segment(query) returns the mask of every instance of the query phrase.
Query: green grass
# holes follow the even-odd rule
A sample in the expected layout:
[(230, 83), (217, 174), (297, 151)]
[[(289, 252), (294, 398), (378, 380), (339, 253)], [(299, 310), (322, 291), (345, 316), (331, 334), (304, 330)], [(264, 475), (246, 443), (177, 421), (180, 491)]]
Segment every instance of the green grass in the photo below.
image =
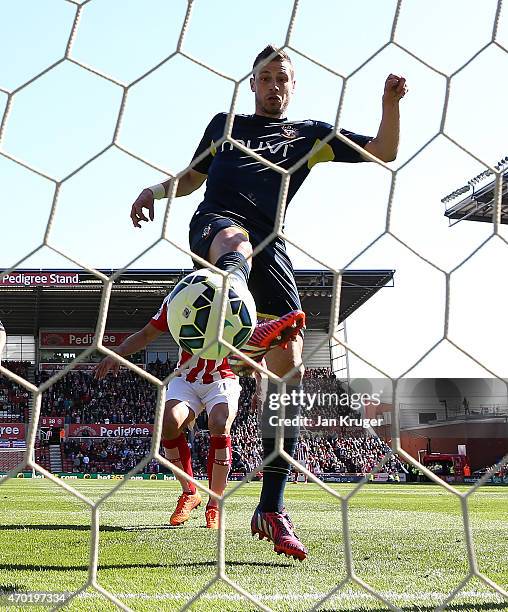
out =
[[(436, 486), (368, 485), (351, 500), (349, 517), (354, 565), (359, 576), (404, 611), (432, 611), (467, 574), (467, 559), (460, 508), (457, 499)], [(161, 481), (130, 481), (101, 506), (101, 526), (99, 548), (99, 583), (134, 610), (175, 611), (215, 576), (217, 533), (205, 529), (203, 509), (198, 509), (185, 527), (174, 529), (165, 526), (179, 492), (176, 483)], [(227, 503), (226, 544), (226, 572), (231, 579), (260, 598), (265, 605), (277, 611), (307, 611), (345, 576), (341, 511), (337, 501), (313, 484), (287, 485), (287, 503), (299, 535), (310, 551), (309, 559), (302, 564), (274, 554), (269, 543), (250, 538), (249, 521), (259, 495), (258, 482), (243, 486)], [(83, 585), (87, 577), (90, 537), (90, 512), (85, 505), (55, 485), (43, 480), (11, 480), (0, 486), (0, 586), (19, 590), (74, 591)], [(508, 488), (488, 487), (475, 494), (469, 506), (480, 571), (508, 590)], [(467, 612), (475, 610), (508, 610), (508, 603), (479, 581), (471, 581), (449, 609)], [(256, 609), (227, 585), (217, 582), (191, 610), (243, 611)], [(320, 610), (387, 610), (386, 606), (350, 583)], [(70, 601), (68, 610), (97, 611), (117, 609), (93, 590), (84, 597)], [(95, 501), (117, 483), (113, 481), (71, 481), (72, 486)], [(335, 485), (335, 490), (345, 493), (352, 489), (349, 485)]]

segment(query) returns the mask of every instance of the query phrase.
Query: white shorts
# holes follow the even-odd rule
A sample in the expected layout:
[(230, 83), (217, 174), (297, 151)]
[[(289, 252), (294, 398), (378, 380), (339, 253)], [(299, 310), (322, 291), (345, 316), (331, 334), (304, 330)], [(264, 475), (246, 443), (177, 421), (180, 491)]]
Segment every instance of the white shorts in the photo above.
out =
[(226, 403), (231, 411), (237, 411), (238, 407), (238, 403), (241, 391), (241, 386), (236, 378), (225, 378), (208, 384), (204, 384), (200, 382), (187, 382), (184, 377), (178, 376), (171, 380), (168, 386), (166, 394), (166, 401), (173, 400), (178, 400), (186, 403), (193, 411), (196, 417), (204, 410), (209, 414), (214, 406), (219, 403)]

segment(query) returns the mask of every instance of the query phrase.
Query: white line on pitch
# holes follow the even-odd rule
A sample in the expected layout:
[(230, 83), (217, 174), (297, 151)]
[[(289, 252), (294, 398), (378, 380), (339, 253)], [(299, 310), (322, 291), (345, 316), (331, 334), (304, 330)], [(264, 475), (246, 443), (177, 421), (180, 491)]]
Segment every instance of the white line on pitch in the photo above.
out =
[[(391, 591), (382, 591), (378, 592), (386, 599), (411, 602), (415, 601), (443, 600), (449, 593), (431, 592), (414, 592), (410, 594), (399, 593)], [(158, 594), (136, 593), (115, 593), (115, 597), (119, 599), (134, 599), (158, 601), (171, 600), (187, 600), (193, 597), (194, 593), (168, 593)], [(265, 594), (251, 593), (261, 601), (283, 601), (320, 600), (328, 593), (278, 594)], [(492, 592), (463, 591), (456, 597), (456, 601), (461, 601), (464, 597), (475, 599), (483, 599), (495, 602), (502, 602), (504, 598)], [(352, 600), (372, 599), (371, 594), (349, 590), (341, 590), (333, 598)], [(205, 593), (200, 599), (208, 600), (241, 601), (245, 598), (239, 594), (213, 594)], [(78, 597), (87, 599), (104, 597), (99, 593), (82, 593)]]

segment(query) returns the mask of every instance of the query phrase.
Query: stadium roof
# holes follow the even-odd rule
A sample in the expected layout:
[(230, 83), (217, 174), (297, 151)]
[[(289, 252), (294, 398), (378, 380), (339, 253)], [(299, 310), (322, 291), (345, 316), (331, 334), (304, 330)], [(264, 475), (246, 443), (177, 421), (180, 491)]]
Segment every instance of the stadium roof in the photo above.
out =
[[(76, 270), (58, 270), (58, 274), (80, 279), (73, 285), (25, 286), (0, 284), (0, 317), (9, 335), (37, 335), (40, 328), (75, 329), (95, 329), (102, 291), (102, 282), (90, 273)], [(132, 270), (124, 272), (115, 282), (112, 289), (106, 328), (110, 330), (130, 330), (142, 328), (159, 307), (162, 300), (181, 278), (191, 270)], [(333, 284), (333, 273), (321, 270), (296, 270), (295, 275), (303, 307), (308, 316), (308, 327), (312, 329), (327, 329), (328, 325)], [(342, 279), (340, 311), (340, 321), (344, 320), (375, 294), (382, 286), (393, 286), (394, 270), (351, 270), (344, 272)], [(24, 275), (27, 279), (32, 275), (51, 274), (52, 270), (17, 270), (12, 276)], [(115, 270), (100, 270), (107, 275), (113, 274)]]
[[(477, 188), (478, 184), (484, 182), (485, 178), (494, 174), (488, 170), (468, 181), (468, 184), (443, 198), (442, 202), (446, 204), (463, 194), (468, 193), (466, 197), (446, 209), (444, 214), (451, 220), (457, 220), (452, 225), (462, 220), (486, 222), (492, 222), (494, 213), (495, 179)], [(501, 224), (508, 224), (508, 172), (504, 172), (503, 177), (501, 200)]]

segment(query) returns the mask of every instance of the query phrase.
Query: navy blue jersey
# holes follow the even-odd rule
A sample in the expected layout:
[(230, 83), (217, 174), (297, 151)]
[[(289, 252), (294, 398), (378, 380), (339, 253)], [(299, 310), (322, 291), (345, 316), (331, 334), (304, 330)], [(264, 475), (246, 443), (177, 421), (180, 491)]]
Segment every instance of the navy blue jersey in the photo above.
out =
[[(228, 142), (216, 144), (223, 136), (227, 117), (227, 113), (219, 113), (211, 120), (192, 159), (194, 160), (210, 147), (210, 154), (193, 166), (195, 170), (208, 176), (204, 201), (199, 205), (197, 215), (209, 212), (228, 216), (243, 225), (253, 225), (270, 233), (274, 226), (281, 183), (281, 175), (241, 151)], [(267, 160), (287, 170), (311, 152), (310, 158), (292, 173), (286, 203), (290, 202), (315, 164), (324, 161), (355, 162), (365, 161), (363, 157), (351, 147), (335, 137), (318, 150), (319, 144), (333, 132), (333, 126), (316, 120), (292, 121), (285, 119), (275, 119), (258, 115), (235, 115), (232, 134), (234, 138)], [(359, 145), (363, 147), (373, 138), (341, 130), (344, 135)]]

